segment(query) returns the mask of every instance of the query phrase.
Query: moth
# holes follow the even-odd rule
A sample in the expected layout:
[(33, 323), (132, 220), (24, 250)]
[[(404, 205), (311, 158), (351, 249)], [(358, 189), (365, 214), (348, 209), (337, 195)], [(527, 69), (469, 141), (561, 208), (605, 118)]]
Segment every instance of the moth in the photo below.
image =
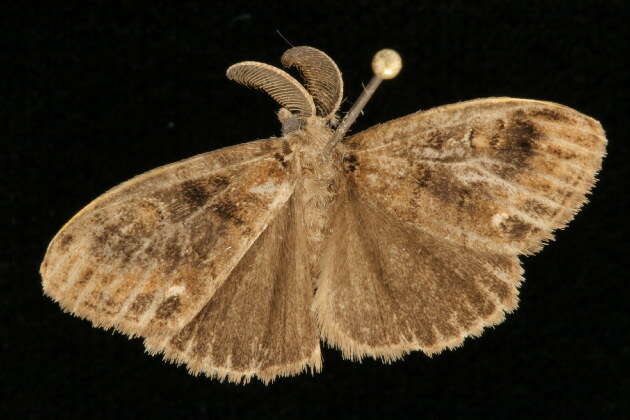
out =
[(322, 370), (320, 339), (354, 361), (369, 357), (391, 362), (416, 349), (430, 355), (460, 346), (466, 337), (477, 336), (517, 307), (519, 285), (523, 281), (519, 255), (533, 255), (571, 220), (584, 203), (602, 163), (608, 141), (599, 122), (568, 107), (544, 101), (508, 98), (477, 99), (417, 112), (346, 137), (345, 133), (382, 79), (395, 77), (403, 62), (394, 50), (380, 51), (373, 60), (374, 77), (352, 109), (339, 124), (337, 114), (343, 95), (343, 81), (338, 67), (328, 55), (314, 48), (302, 46), (286, 50), (281, 60), (284, 66), (297, 68), (304, 84), (279, 68), (250, 60), (228, 67), (227, 78), (265, 92), (278, 102), (282, 135), (212, 151), (146, 172), (106, 192), (77, 213), (51, 241), (41, 267), (44, 292), (65, 310), (103, 328), (113, 328), (132, 337), (143, 337), (148, 352), (185, 366), (192, 373), (243, 384), (255, 377), (267, 384), (278, 377)]

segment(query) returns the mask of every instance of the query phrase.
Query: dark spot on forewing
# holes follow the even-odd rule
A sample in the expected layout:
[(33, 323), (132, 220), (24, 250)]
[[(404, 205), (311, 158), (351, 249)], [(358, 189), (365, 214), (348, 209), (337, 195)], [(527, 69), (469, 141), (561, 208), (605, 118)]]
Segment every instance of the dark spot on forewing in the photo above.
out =
[(170, 318), (176, 313), (180, 311), (181, 307), (181, 302), (179, 296), (170, 296), (159, 305), (156, 311), (156, 319), (165, 319)]
[(357, 163), (357, 159), (355, 155), (351, 154), (343, 158), (344, 161), (352, 164), (356, 164)]
[(59, 243), (62, 248), (65, 249), (74, 241), (74, 239), (73, 235), (69, 234), (65, 234), (61, 236), (60, 241)]
[(84, 300), (81, 304), (84, 308), (87, 308), (102, 316), (102, 315), (113, 316), (118, 312), (108, 309), (102, 305), (98, 305), (88, 300)]
[(467, 185), (458, 181), (449, 170), (438, 166), (430, 167), (420, 166), (414, 176), (414, 178), (418, 187), (427, 191), (432, 195), (441, 201), (446, 204), (454, 205), (460, 208), (467, 208), (474, 207), (476, 202), (480, 201), (485, 190), (480, 188), (476, 189), (471, 185)]
[(291, 154), (292, 150), (288, 142), (289, 141), (283, 141), (282, 146), (282, 153), (285, 155)]
[(495, 123), (489, 139), (490, 153), (496, 156), (496, 158), (504, 162), (509, 163), (518, 167), (527, 167), (532, 156), (536, 154), (536, 143), (542, 139), (543, 135), (536, 127), (533, 122), (525, 117), (522, 111), (517, 111), (512, 115), (512, 119), (506, 121), (498, 120)]
[(101, 229), (93, 238), (91, 250), (95, 256), (111, 255), (115, 259), (123, 263), (128, 263), (143, 245), (143, 239), (149, 235), (150, 231), (144, 222), (133, 210), (122, 208), (119, 213), (109, 217), (113, 220), (101, 228)]
[(419, 187), (424, 188), (428, 187), (432, 179), (432, 171), (428, 168), (424, 167), (420, 167), (415, 178), (416, 183)]
[(548, 108), (536, 108), (528, 112), (528, 115), (534, 118), (539, 118), (552, 121), (558, 121), (569, 122), (573, 120), (567, 116), (567, 115), (556, 110)]
[(89, 268), (83, 273), (82, 278), (82, 280), (86, 281), (90, 280), (94, 273), (93, 269)]
[(554, 216), (558, 213), (558, 209), (553, 209), (545, 205), (534, 199), (531, 199), (524, 202), (523, 206), (526, 212), (534, 216), (545, 218), (550, 216)]
[(227, 201), (222, 201), (214, 205), (210, 208), (221, 218), (225, 220), (231, 220), (238, 225), (244, 223), (242, 219), (237, 215), (238, 208), (233, 202), (225, 200)]
[(521, 240), (525, 238), (530, 232), (534, 232), (539, 231), (539, 229), (524, 221), (515, 216), (510, 216), (501, 222), (499, 226), (502, 232), (511, 239), (516, 240)]
[(285, 160), (284, 155), (283, 155), (279, 153), (276, 153), (272, 156), (285, 168), (289, 167), (288, 166), (288, 162)]
[(204, 188), (202, 183), (198, 181), (184, 181), (181, 186), (181, 191), (183, 199), (190, 207), (194, 208), (198, 208), (204, 205), (207, 201), (209, 197), (208, 191)]
[(351, 155), (344, 156), (342, 160), (343, 162), (344, 171), (347, 173), (349, 172), (353, 172), (357, 169), (358, 165), (357, 157), (353, 154), (349, 154)]
[(153, 294), (148, 294), (139, 294), (134, 301), (129, 310), (129, 311), (135, 315), (138, 315), (144, 313), (153, 300), (154, 297)]
[(77, 283), (77, 285), (83, 285), (89, 281), (93, 276), (94, 272), (92, 268), (87, 268), (81, 275)]
[(510, 124), (505, 132), (506, 146), (511, 149), (519, 149), (528, 152), (532, 150), (534, 140), (535, 142), (541, 136), (531, 121), (523, 120), (515, 120)]
[(154, 195), (154, 199), (161, 201), (168, 210), (169, 219), (173, 222), (180, 222), (188, 217), (195, 212), (207, 205), (210, 200), (230, 185), (230, 179), (225, 176), (219, 175), (202, 179), (188, 180), (159, 192)]
[(593, 120), (569, 108), (552, 104), (538, 103), (524, 103), (521, 101), (513, 101), (509, 102), (502, 102), (501, 109), (512, 108), (510, 118), (532, 124), (533, 128), (536, 121), (543, 123), (546, 122), (558, 123), (560, 125), (570, 126), (579, 125), (591, 125)]

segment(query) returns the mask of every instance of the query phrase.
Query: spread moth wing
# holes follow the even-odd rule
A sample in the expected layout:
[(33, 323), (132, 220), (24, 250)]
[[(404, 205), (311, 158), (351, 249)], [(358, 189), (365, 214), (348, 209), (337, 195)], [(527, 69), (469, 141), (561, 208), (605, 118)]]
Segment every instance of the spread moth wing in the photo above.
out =
[(506, 98), (490, 98), (459, 103), (417, 113), (373, 127), (347, 139), (343, 145), (348, 176), (357, 187), (359, 194), (377, 203), (397, 218), (432, 234), (473, 249), (483, 248), (503, 254), (532, 254), (540, 250), (545, 242), (553, 238), (553, 230), (564, 227), (585, 202), (605, 155), (606, 140), (602, 127), (598, 122), (565, 106), (540, 101)]
[[(127, 181), (93, 201), (66, 224), (51, 242), (41, 267), (44, 291), (66, 310), (105, 328), (112, 327), (132, 336), (143, 336), (149, 352), (165, 352), (168, 359), (186, 363), (191, 370), (234, 381), (246, 380), (255, 375), (269, 381), (277, 375), (309, 366), (315, 369), (320, 365), (319, 342), (309, 315), (311, 284), (305, 280), (297, 261), (296, 224), (289, 205), (296, 179), (293, 151), (288, 140), (279, 138), (262, 140), (214, 151), (156, 169)], [(293, 266), (272, 264), (271, 259), (293, 261)], [(251, 301), (247, 288), (259, 291), (256, 301)], [(212, 318), (219, 310), (225, 319)], [(298, 314), (286, 321), (286, 313)], [(291, 281), (285, 290), (281, 282)]]
[(428, 354), (437, 353), (445, 348), (458, 346), (468, 335), (480, 333), (485, 326), (498, 323), (517, 305), (517, 288), (521, 280), (522, 269), (516, 256), (499, 255), (479, 250), (471, 250), (405, 224), (372, 202), (361, 197), (356, 186), (348, 183), (346, 192), (338, 204), (334, 217), (335, 222), (321, 261), (321, 268), (314, 306), (322, 336), (328, 343), (340, 349), (345, 357), (354, 360), (369, 356), (387, 361), (394, 360), (413, 350), (421, 350)]
[(321, 370), (321, 357), (318, 333), (310, 311), (312, 300), (312, 283), (307, 267), (307, 256), (300, 200), (293, 194), (275, 218), (246, 253), (211, 299), (181, 331), (170, 339), (165, 349), (166, 358), (186, 362), (192, 373), (203, 372), (209, 376), (236, 382), (248, 382), (254, 375), (267, 384), (278, 376), (290, 376), (301, 372), (306, 369), (316, 372)]
[(336, 149), (344, 156), (345, 189), (335, 210), (333, 232), (322, 256), (319, 282), (314, 304), (323, 337), (350, 358), (369, 356), (392, 360), (412, 350), (422, 350), (429, 354), (459, 345), (466, 336), (479, 334), (485, 326), (495, 324), (517, 306), (517, 288), (523, 278), (517, 255), (537, 252), (552, 235), (552, 231), (564, 226), (580, 208), (593, 184), (605, 152), (606, 139), (599, 123), (567, 107), (546, 102), (505, 98), (491, 98), (460, 103), (414, 114), (376, 126), (350, 137)]

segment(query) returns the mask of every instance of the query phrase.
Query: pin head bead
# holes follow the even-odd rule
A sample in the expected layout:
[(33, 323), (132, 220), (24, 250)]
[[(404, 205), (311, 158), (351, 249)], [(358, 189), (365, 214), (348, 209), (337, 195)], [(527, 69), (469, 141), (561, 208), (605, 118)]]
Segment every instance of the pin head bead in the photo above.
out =
[(392, 79), (398, 75), (402, 67), (402, 60), (399, 54), (394, 49), (382, 49), (375, 54), (372, 61), (372, 68), (375, 75), (383, 79)]

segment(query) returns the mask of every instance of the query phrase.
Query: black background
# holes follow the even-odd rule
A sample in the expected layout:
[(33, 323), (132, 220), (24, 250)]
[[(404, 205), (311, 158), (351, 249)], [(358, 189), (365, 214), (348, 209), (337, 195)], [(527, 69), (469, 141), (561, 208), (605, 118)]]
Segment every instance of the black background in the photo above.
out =
[[(2, 240), (0, 251), (1, 368), (0, 417), (55, 415), (62, 418), (154, 417), (279, 418), (327, 416), (349, 418), (444, 418), (463, 417), (500, 418), (622, 418), (627, 412), (629, 340), (628, 291), (628, 128), (628, 70), (621, 62), (628, 51), (628, 10), (623, 1), (589, 2), (358, 1), (353, 3), (286, 2), (281, 6), (227, 2), (132, 2), (82, 1), (75, 4), (51, 1), (49, 6), (2, 6), (0, 124), (4, 125), (0, 160)], [(225, 68), (238, 61), (257, 60), (276, 65), (287, 44), (276, 31), (296, 45), (313, 45), (334, 57), (345, 77), (346, 112), (372, 74), (368, 65), (374, 52), (386, 46), (399, 50), (406, 65), (398, 78), (383, 84), (352, 131), (422, 109), (472, 98), (501, 95), (548, 100), (566, 104), (601, 121), (609, 137), (608, 156), (591, 201), (567, 228), (537, 256), (524, 259), (527, 280), (521, 290), (521, 307), (503, 323), (457, 349), (429, 358), (417, 352), (389, 366), (369, 359), (360, 364), (343, 360), (338, 352), (324, 347), (324, 372), (282, 379), (267, 387), (257, 382), (243, 387), (188, 375), (185, 369), (144, 354), (141, 340), (90, 327), (89, 323), (63, 313), (56, 304), (42, 295), (38, 268), (50, 238), (75, 212), (110, 187), (154, 167), (223, 146), (280, 134), (273, 101), (261, 94), (236, 85), (224, 77)]]

